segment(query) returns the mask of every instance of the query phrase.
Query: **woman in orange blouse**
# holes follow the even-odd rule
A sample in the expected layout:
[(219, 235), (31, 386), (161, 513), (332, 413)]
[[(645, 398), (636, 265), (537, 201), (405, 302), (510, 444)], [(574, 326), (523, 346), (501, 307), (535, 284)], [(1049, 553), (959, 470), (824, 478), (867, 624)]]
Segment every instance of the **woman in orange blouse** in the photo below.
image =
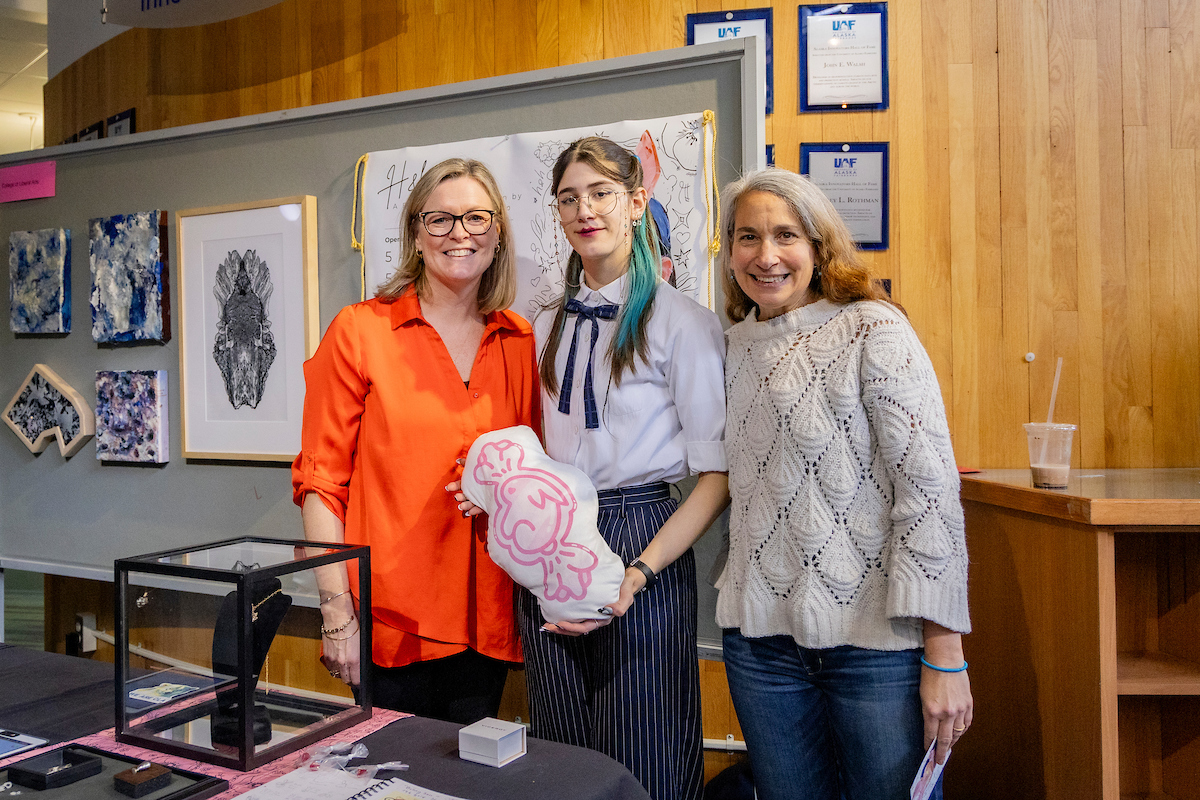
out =
[[(483, 432), (521, 424), (541, 429), (534, 337), (526, 320), (505, 310), (515, 296), (515, 256), (504, 202), (491, 172), (478, 161), (450, 159), (427, 170), (412, 191), (401, 216), (404, 235), (400, 267), (373, 299), (344, 308), (329, 327), (315, 356), (305, 364), (306, 393), (301, 452), (293, 465), (294, 501), (301, 506), (306, 539), (371, 545), (373, 642), (372, 699), (376, 705), (462, 723), (496, 715), (509, 663), (522, 659), (514, 621), (513, 582), (487, 557), (483, 528), (460, 511), (445, 486), (460, 477), (456, 463)], [(331, 674), (354, 686), (359, 684), (357, 581), (341, 566), (319, 576), (323, 625), (323, 659)]]

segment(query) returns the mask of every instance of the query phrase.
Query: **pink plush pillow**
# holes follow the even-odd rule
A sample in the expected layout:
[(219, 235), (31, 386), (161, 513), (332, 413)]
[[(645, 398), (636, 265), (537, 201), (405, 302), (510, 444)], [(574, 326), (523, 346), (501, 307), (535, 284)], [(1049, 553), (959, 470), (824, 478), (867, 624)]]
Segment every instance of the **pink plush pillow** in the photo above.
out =
[(463, 494), (489, 514), (488, 551), (492, 559), (517, 583), (527, 588), (538, 598), (543, 617), (549, 622), (606, 618), (598, 609), (617, 600), (626, 569), (620, 559), (613, 553), (599, 533), (597, 525), (598, 502), (596, 490), (583, 471), (548, 458), (531, 428), (519, 426), (483, 434), (472, 444), (465, 463), (462, 484)]

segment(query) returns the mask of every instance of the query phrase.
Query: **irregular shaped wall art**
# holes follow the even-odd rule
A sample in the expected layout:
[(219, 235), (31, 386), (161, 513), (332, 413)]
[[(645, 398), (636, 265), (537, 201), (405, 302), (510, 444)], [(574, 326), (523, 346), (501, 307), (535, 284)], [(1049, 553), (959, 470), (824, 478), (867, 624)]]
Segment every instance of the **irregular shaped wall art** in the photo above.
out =
[(515, 581), (536, 595), (543, 616), (548, 622), (607, 618), (597, 610), (617, 600), (626, 567), (599, 534), (597, 523), (599, 505), (595, 488), (588, 477), (575, 467), (548, 458), (531, 428), (520, 426), (487, 433), (475, 440), (466, 458), (461, 488), (469, 500), (489, 513), (488, 554)]
[(256, 409), (262, 398), (268, 372), (277, 354), (268, 316), (268, 306), (274, 288), (268, 266), (254, 250), (246, 249), (242, 255), (232, 250), (217, 268), (213, 290), (219, 311), (212, 355), (220, 370), (229, 401), (234, 409), (244, 406)]
[(166, 370), (96, 371), (96, 456), (98, 460), (145, 463), (167, 463), (169, 459), (169, 417), (167, 409), (168, 387)]
[(166, 212), (149, 211), (90, 220), (90, 245), (92, 336), (98, 342), (170, 341)]
[(33, 231), (15, 231), (10, 234), (9, 249), (10, 293), (10, 330), (17, 333), (69, 333), (71, 328), (71, 232), (65, 229), (44, 229)]
[(30, 372), (3, 412), (4, 421), (32, 453), (38, 453), (45, 449), (52, 439), (57, 439), (61, 454), (65, 457), (73, 455), (93, 436), (95, 429), (93, 412), (82, 396), (46, 365), (38, 364)]

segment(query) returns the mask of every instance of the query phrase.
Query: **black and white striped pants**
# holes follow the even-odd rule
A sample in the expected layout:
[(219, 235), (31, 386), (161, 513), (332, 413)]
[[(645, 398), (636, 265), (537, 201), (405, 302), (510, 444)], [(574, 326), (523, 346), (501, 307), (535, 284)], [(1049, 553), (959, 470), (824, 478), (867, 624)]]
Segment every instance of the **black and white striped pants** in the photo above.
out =
[[(571, 637), (539, 631), (543, 621), (534, 595), (522, 590), (519, 615), (527, 675), (533, 736), (599, 750), (626, 766), (655, 800), (696, 800), (702, 796), (703, 765), (696, 637), (696, 581), (694, 555), (689, 551), (662, 572), (652, 589), (638, 595), (626, 615), (586, 636)], [(664, 483), (600, 492), (599, 531), (613, 551), (626, 563), (640, 554), (678, 505)]]

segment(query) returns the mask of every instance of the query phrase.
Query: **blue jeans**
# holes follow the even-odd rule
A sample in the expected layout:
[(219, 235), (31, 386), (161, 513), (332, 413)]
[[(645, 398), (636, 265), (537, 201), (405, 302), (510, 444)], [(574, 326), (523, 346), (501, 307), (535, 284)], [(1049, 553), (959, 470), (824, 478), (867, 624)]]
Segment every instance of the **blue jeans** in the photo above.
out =
[[(724, 657), (731, 694), (747, 745), (758, 800), (797, 798), (812, 800), (905, 800), (923, 757), (923, 717), (919, 694), (921, 650), (887, 652), (847, 646), (824, 649), (800, 648), (790, 636), (744, 637), (737, 628), (724, 630)], [(941, 800), (940, 779), (932, 797)]]

